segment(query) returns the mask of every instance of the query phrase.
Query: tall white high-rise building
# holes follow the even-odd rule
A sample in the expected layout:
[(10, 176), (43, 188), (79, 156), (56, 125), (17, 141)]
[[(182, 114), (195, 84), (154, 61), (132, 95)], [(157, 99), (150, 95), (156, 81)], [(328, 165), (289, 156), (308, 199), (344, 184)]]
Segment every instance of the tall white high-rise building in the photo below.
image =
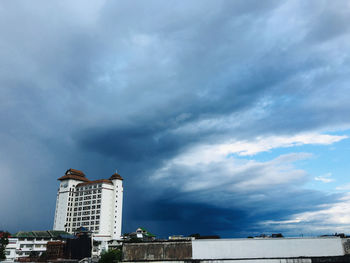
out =
[(81, 171), (73, 169), (66, 170), (65, 175), (59, 178), (60, 183), (57, 195), (55, 216), (53, 230), (63, 230), (70, 233), (74, 233), (78, 228), (83, 227), (93, 232), (94, 239), (105, 240), (119, 240), (121, 237), (122, 215), (123, 189), (122, 178), (119, 174), (115, 173), (108, 179), (103, 179), (91, 181), (86, 178), (85, 174)]

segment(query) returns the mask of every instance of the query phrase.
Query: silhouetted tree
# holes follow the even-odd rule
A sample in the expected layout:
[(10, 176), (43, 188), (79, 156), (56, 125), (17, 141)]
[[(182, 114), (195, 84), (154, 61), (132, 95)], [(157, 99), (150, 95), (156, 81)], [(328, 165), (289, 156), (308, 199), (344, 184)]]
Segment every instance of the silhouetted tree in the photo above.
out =
[(11, 235), (7, 232), (3, 232), (2, 234), (1, 232), (0, 243), (0, 260), (5, 260), (6, 258), (5, 252), (6, 246), (7, 246), (9, 241), (8, 242), (8, 237)]
[(104, 252), (101, 256), (100, 261), (99, 259), (98, 263), (111, 263), (120, 262), (122, 259), (122, 251), (119, 249), (113, 249), (115, 250), (110, 250), (106, 252)]

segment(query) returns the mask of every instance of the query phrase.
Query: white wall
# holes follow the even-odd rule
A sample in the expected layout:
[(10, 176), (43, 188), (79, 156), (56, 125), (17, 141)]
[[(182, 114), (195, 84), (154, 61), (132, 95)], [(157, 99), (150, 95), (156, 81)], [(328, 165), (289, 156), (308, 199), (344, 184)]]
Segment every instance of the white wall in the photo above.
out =
[[(55, 214), (54, 225), (53, 230), (65, 230), (65, 225), (67, 221), (68, 198), (74, 198), (74, 195), (70, 197), (69, 192), (70, 188), (73, 192), (74, 191), (77, 184), (81, 183), (81, 181), (70, 179), (66, 180), (61, 181), (59, 187), (57, 195), (56, 204), (56, 209)], [(73, 214), (74, 208), (74, 206), (72, 206), (72, 211), (69, 212)], [(74, 201), (72, 201), (72, 204), (74, 204)], [(72, 231), (68, 231), (71, 232), (72, 234)]]
[(114, 181), (113, 179), (114, 189), (114, 204), (113, 223), (113, 239), (116, 240), (120, 240), (121, 238), (122, 217), (123, 195), (123, 189), (122, 180), (119, 180), (115, 179)]
[(113, 186), (114, 185), (102, 183), (101, 203), (101, 207), (100, 212), (101, 210), (100, 219), (100, 227), (99, 231), (97, 235), (108, 236), (112, 239), (112, 232), (113, 220), (112, 222), (113, 214), (113, 196), (114, 190)]
[(326, 256), (340, 256), (344, 255), (342, 243), (340, 238), (270, 238), (268, 239), (229, 239), (207, 240), (196, 240), (192, 241), (192, 251), (193, 259), (224, 259), (275, 258), (297, 257)]

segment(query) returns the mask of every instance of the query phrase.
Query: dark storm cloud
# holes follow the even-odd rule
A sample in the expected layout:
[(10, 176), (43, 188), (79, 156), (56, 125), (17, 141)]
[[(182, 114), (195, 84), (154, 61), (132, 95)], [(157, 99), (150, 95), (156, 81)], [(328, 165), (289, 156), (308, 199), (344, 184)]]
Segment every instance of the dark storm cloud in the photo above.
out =
[[(179, 192), (175, 192), (168, 188), (162, 199), (150, 200), (144, 202), (140, 200), (133, 205), (139, 208), (132, 211), (130, 215), (131, 220), (144, 222), (145, 226), (151, 229), (158, 229), (166, 234), (168, 229), (172, 229), (172, 233), (179, 233), (187, 235), (194, 233), (200, 233), (206, 235), (211, 235), (218, 234), (223, 237), (245, 237), (271, 231), (283, 231), (283, 228), (269, 228), (268, 226), (257, 225), (256, 223), (274, 218), (285, 219), (292, 215), (306, 210), (310, 211), (314, 211), (319, 203), (333, 203), (337, 201), (336, 195), (326, 197), (323, 193), (315, 191), (294, 190), (292, 191), (279, 190), (269, 194), (270, 196), (264, 200), (256, 201), (250, 204), (246, 202), (247, 195), (231, 194), (230, 199), (226, 200), (228, 204), (224, 207), (203, 202), (193, 202), (193, 197), (198, 193), (193, 193), (189, 196), (184, 197), (182, 201), (177, 199), (184, 193)], [(282, 199), (278, 203), (277, 199)]]
[[(225, 162), (202, 167), (203, 177), (195, 175), (199, 167), (173, 166), (170, 179), (150, 182), (152, 176), (175, 158), (195, 145), (216, 143), (231, 139), (250, 139), (268, 134), (277, 135), (308, 131), (334, 129), (349, 126), (348, 52), (348, 10), (346, 1), (339, 1), (330, 8), (328, 1), (293, 2), (257, 1), (189, 1), (185, 3), (150, 1), (145, 5), (131, 1), (109, 2), (38, 2), (34, 5), (21, 1), (0, 3), (0, 86), (0, 118), (3, 124), (0, 129), (2, 183), (9, 187), (0, 195), (12, 198), (13, 205), (0, 201), (7, 216), (1, 216), (2, 227), (12, 230), (51, 227), (55, 199), (56, 179), (69, 167), (85, 170), (90, 178), (108, 177), (116, 167), (125, 178), (125, 203), (124, 232), (132, 231), (144, 222), (163, 235), (173, 232), (201, 232), (211, 234), (230, 229), (232, 234), (244, 235), (250, 231), (260, 231), (256, 224), (266, 218), (283, 219), (294, 213), (311, 210), (317, 205), (335, 202), (335, 198), (319, 192), (304, 190), (296, 193), (294, 186), (307, 182), (307, 176), (271, 186), (264, 184), (258, 189), (240, 192), (228, 191), (227, 187), (264, 178), (258, 171), (262, 166), (267, 174), (275, 172), (274, 163), (260, 164), (217, 187), (184, 193), (179, 190), (191, 178), (205, 182), (207, 175), (216, 169), (218, 182), (227, 172)], [(22, 200), (34, 200), (32, 210), (21, 214), (29, 204)], [(219, 205), (206, 200), (219, 196), (223, 198)], [(294, 168), (288, 170), (291, 175), (300, 176)], [(252, 192), (266, 196), (253, 198)], [(26, 223), (15, 221), (19, 217), (24, 218)], [(237, 234), (243, 226), (247, 232)], [(35, 223), (29, 218), (39, 218)]]

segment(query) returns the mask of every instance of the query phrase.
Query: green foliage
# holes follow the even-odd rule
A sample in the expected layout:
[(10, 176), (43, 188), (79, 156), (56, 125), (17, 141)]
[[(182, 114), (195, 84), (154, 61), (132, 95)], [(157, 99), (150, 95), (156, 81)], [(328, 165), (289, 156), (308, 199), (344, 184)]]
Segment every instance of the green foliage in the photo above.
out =
[(39, 252), (37, 251), (31, 251), (29, 255), (30, 258), (38, 258), (39, 256)]
[(122, 251), (119, 249), (116, 249), (112, 250), (107, 251), (109, 252), (104, 252), (101, 256), (101, 257), (98, 263), (111, 263), (120, 262), (122, 259)]
[(5, 252), (6, 246), (7, 246), (9, 241), (8, 242), (8, 237), (11, 235), (7, 232), (4, 232), (1, 237), (0, 240), (0, 260), (5, 260), (6, 258)]
[(142, 241), (143, 240), (134, 236), (130, 238), (129, 242), (132, 243), (141, 243)]
[(45, 262), (47, 261), (47, 252), (45, 251), (43, 252), (42, 253), (39, 258), (40, 261)]

